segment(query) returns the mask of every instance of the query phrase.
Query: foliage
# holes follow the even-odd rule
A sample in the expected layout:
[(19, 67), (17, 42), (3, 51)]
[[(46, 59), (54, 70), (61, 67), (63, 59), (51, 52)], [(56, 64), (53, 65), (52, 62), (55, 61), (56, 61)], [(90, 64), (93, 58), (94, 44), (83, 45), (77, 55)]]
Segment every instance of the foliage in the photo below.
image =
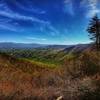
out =
[(38, 62), (42, 62), (48, 64), (54, 64), (58, 66), (58, 65), (62, 65), (65, 57), (67, 55), (66, 52), (53, 50), (52, 49), (48, 49), (42, 48), (44, 49), (40, 48), (42, 49), (38, 48), (40, 49), (18, 49), (4, 50), (0, 52), (4, 52), (16, 58), (25, 59), (29, 59), (27, 60), (33, 61), (31, 60)]
[(87, 28), (88, 33), (90, 33), (90, 35), (89, 35), (91, 40), (92, 40), (96, 43), (95, 44), (98, 51), (100, 48), (100, 20), (97, 15), (95, 16), (94, 16), (90, 22), (88, 29)]
[(16, 100), (20, 100), (25, 99), (30, 100), (34, 99), (41, 100), (41, 98), (44, 100), (55, 100), (59, 97), (61, 96), (64, 100), (99, 100), (100, 98), (100, 52), (92, 51), (85, 51), (82, 53), (78, 53), (72, 54), (70, 53), (66, 55), (66, 53), (59, 52), (59, 53), (56, 57), (56, 58), (61, 57), (63, 58), (59, 60), (64, 60), (64, 64), (60, 67), (54, 64), (49, 64), (41, 62), (39, 62), (25, 58), (16, 58), (8, 55), (4, 53), (0, 53), (0, 98), (4, 99), (8, 98)]

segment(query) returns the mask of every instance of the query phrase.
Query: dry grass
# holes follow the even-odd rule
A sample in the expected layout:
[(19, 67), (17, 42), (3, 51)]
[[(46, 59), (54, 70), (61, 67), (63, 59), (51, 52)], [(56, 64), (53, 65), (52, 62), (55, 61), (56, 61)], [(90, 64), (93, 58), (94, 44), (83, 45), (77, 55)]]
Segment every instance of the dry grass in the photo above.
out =
[(72, 57), (65, 60), (65, 63), (62, 68), (60, 66), (59, 68), (53, 67), (51, 68), (45, 65), (45, 66), (42, 64), (37, 64), (37, 61), (36, 63), (22, 60), (18, 60), (7, 55), (0, 55), (0, 99), (5, 100), (55, 100), (59, 97), (62, 97), (62, 100), (100, 100), (100, 53), (98, 52), (89, 52), (87, 51), (76, 57)]

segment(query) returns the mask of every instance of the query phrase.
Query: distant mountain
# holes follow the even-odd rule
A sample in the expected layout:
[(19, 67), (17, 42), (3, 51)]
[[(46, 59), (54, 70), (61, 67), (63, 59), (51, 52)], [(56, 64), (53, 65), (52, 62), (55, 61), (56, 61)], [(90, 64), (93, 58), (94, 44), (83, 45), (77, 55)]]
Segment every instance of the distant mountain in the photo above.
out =
[(91, 48), (91, 44), (76, 44), (78, 45), (74, 45), (66, 48), (62, 51), (69, 53), (70, 52), (74, 52), (72, 53), (77, 52), (81, 52)]
[(7, 42), (4, 42), (0, 43), (0, 49), (13, 49), (11, 48), (18, 49), (29, 49), (41, 47), (45, 46), (47, 45), (42, 44), (30, 43), (32, 44), (21, 43), (17, 43)]
[(48, 49), (55, 50), (63, 52), (78, 52), (83, 51), (87, 49), (91, 48), (91, 44), (78, 44), (74, 45), (49, 45), (42, 47), (42, 48), (46, 49), (44, 48)]
[(40, 48), (44, 49), (42, 48), (47, 49), (55, 49), (58, 50), (56, 49), (60, 50), (73, 46), (71, 45), (50, 45), (48, 44), (49, 45), (45, 44), (29, 43), (20, 43), (6, 42), (1, 42), (0, 45), (0, 49), (30, 49), (37, 48), (40, 49)]
[(49, 48), (61, 48), (70, 47), (72, 45), (49, 45), (45, 47)]
[(33, 43), (29, 44), (23, 43), (15, 43), (7, 42), (4, 42), (0, 43), (0, 49), (35, 49), (33, 48), (37, 49), (35, 48), (40, 49), (46, 49), (59, 51), (70, 52), (76, 52), (85, 50), (91, 46), (90, 44), (84, 44), (70, 45), (53, 45), (39, 44)]
[(44, 48), (51, 49), (55, 49), (62, 50), (70, 47), (74, 45), (47, 45), (49, 46), (45, 46)]

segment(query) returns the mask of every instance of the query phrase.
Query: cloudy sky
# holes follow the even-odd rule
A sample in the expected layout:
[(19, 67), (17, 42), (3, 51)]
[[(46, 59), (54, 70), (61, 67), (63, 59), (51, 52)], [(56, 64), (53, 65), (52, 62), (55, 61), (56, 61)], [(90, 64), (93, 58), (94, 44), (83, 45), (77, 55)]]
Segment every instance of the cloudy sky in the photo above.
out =
[(68, 44), (87, 43), (91, 41), (88, 39), (88, 35), (86, 31), (86, 30), (89, 20), (97, 13), (99, 17), (100, 15), (100, 0), (0, 0), (0, 42), (8, 42), (33, 43), (37, 43), (56, 44)]

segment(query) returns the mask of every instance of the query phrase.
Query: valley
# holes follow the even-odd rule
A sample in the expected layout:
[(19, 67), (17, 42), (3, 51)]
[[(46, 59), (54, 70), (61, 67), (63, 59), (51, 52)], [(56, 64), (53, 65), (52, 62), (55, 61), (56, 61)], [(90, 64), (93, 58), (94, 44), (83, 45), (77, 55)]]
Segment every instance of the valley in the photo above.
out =
[(57, 46), (55, 48), (51, 46), (49, 47), (42, 48), (24, 49), (19, 49), (14, 48), (6, 49), (1, 49), (0, 52), (0, 98), (2, 98), (2, 100), (57, 100), (57, 98), (62, 97), (62, 100), (96, 100), (100, 98), (99, 94), (100, 92), (100, 86), (99, 88), (100, 81), (99, 76), (100, 78), (100, 62), (99, 64), (100, 58), (100, 52), (97, 52), (94, 50), (91, 51), (90, 46), (85, 45), (85, 46), (81, 45), (75, 46), (77, 45), (69, 47), (62, 48)]

